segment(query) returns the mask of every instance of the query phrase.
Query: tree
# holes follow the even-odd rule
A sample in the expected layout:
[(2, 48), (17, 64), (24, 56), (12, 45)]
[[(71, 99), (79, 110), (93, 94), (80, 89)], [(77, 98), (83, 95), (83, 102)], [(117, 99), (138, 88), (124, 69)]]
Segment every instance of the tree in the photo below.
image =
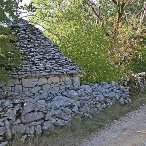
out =
[[(127, 1), (123, 0), (111, 0), (111, 2), (107, 2), (103, 0), (101, 0), (101, 14), (104, 14), (105, 10), (107, 11), (108, 9), (110, 10), (108, 15), (104, 15), (105, 17), (104, 21), (107, 26), (108, 26), (108, 30), (107, 31), (109, 35), (109, 39), (111, 43), (111, 54), (115, 56), (115, 57), (114, 61), (112, 57), (111, 62), (122, 69), (123, 75), (124, 73), (127, 75), (133, 73), (141, 72), (146, 70), (145, 61), (146, 63), (145, 40), (145, 33), (146, 33), (144, 24), (145, 25), (144, 21), (140, 21), (144, 19), (144, 9), (145, 3), (144, 5), (144, 0), (136, 0), (138, 1), (132, 0)], [(140, 30), (139, 28), (140, 25)]]
[[(80, 65), (85, 72), (84, 73), (81, 79), (85, 81), (90, 81), (94, 82), (103, 80), (105, 81), (116, 80), (120, 78), (125, 74), (133, 72), (134, 68), (130, 64), (134, 56), (134, 52), (141, 46), (136, 42), (135, 37), (138, 34), (137, 31), (139, 25), (139, 21), (140, 15), (138, 15), (143, 5), (143, 0), (136, 1), (114, 0), (107, 1), (105, 0), (101, 0), (95, 4), (89, 0), (49, 0), (45, 1), (41, 0), (33, 0), (33, 6), (37, 10), (33, 13), (31, 13), (30, 19), (33, 24), (37, 24), (41, 25), (45, 35), (52, 39), (56, 43), (61, 47), (62, 51)], [(133, 45), (133, 38), (135, 42)], [(135, 49), (136, 45), (138, 47)]]
[(13, 21), (17, 19), (19, 14), (18, 9), (18, 3), (21, 1), (11, 0), (4, 0), (0, 1), (0, 80), (2, 80), (6, 82), (8, 81), (8, 79), (10, 76), (15, 70), (19, 65), (21, 61), (20, 57), (20, 53), (19, 49), (14, 47), (12, 43), (12, 42), (17, 40), (17, 37), (12, 35), (11, 26), (10, 28), (12, 21)]
[(106, 80), (107, 81), (111, 80), (111, 75), (108, 75), (113, 73), (111, 67), (108, 63), (108, 42), (106, 39), (104, 30), (99, 22), (98, 25), (96, 21), (92, 16), (91, 18), (85, 3), (81, 0), (66, 1), (64, 0), (52, 0), (48, 1), (40, 0), (34, 0), (32, 5), (36, 8), (36, 12), (30, 15), (33, 15), (30, 19), (32, 23), (41, 25), (45, 35), (49, 37), (55, 43), (59, 45), (63, 53), (70, 58), (80, 66), (84, 71), (81, 77), (81, 82), (94, 82)]

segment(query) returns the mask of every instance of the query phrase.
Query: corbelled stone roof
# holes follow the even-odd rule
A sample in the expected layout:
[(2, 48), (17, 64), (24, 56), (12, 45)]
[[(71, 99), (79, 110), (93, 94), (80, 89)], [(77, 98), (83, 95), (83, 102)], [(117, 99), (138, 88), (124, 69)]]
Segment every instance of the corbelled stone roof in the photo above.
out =
[(53, 74), (65, 74), (78, 73), (83, 71), (70, 59), (64, 56), (60, 50), (59, 46), (52, 44), (52, 43), (48, 38), (43, 35), (42, 31), (30, 24), (29, 25), (27, 21), (22, 21), (18, 23), (13, 23), (12, 28), (15, 35), (19, 36), (19, 40), (13, 44), (17, 47), (21, 49), (22, 59), (24, 63), (19, 71), (13, 74), (13, 77), (17, 77), (21, 76), (25, 77), (32, 76), (39, 76)]

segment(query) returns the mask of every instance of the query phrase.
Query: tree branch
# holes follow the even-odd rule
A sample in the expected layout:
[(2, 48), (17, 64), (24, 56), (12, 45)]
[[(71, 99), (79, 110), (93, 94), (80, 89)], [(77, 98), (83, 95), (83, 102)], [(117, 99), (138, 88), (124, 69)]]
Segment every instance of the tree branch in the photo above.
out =
[(116, 0), (112, 0), (113, 3), (117, 6), (118, 6), (118, 2)]
[(99, 15), (96, 10), (96, 9), (92, 6), (96, 4), (92, 3), (88, 0), (84, 0), (84, 1), (88, 6), (89, 7), (90, 7), (95, 16), (100, 20), (102, 20), (102, 19)]
[(123, 9), (124, 7), (126, 3), (127, 2), (123, 0), (121, 6)]

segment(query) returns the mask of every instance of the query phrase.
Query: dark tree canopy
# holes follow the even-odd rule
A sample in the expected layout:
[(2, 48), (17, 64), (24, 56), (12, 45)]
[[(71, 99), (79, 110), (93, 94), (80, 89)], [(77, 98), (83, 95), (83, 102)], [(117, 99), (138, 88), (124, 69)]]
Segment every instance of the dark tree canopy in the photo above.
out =
[(20, 53), (19, 49), (14, 47), (12, 43), (12, 42), (17, 40), (17, 37), (12, 35), (11, 26), (12, 21), (17, 20), (17, 19), (19, 15), (18, 2), (19, 4), (20, 0), (19, 1), (15, 0), (1, 0), (0, 3), (0, 80), (7, 82), (9, 77), (15, 70), (20, 64), (21, 60), (20, 57)]

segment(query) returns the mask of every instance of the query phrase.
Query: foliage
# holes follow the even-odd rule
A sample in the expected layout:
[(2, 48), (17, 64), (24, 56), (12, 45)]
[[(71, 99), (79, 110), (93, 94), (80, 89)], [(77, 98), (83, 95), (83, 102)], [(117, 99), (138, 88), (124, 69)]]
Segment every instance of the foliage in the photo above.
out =
[[(110, 55), (115, 56), (114, 58), (110, 58), (110, 62), (119, 69), (120, 74), (124, 77), (129, 76), (133, 73), (136, 73), (146, 71), (146, 67), (145, 65), (146, 61), (145, 40), (146, 31), (145, 30), (145, 21), (141, 21), (141, 15), (145, 13), (143, 11), (145, 4), (143, 0), (133, 1), (135, 0), (128, 1), (122, 0), (116, 1), (118, 0), (113, 0), (109, 1), (101, 0), (99, 4), (100, 6), (99, 12), (101, 19), (102, 17), (103, 22), (107, 27), (106, 31), (107, 37), (110, 43)], [(123, 8), (119, 8), (123, 5)], [(122, 10), (119, 9), (124, 9)]]
[[(96, 25), (96, 24), (92, 19), (92, 23), (91, 24), (89, 20), (88, 22), (88, 16), (84, 10), (84, 6), (81, 1), (75, 0), (76, 1), (71, 1), (69, 5), (62, 3), (60, 2), (62, 1), (54, 1), (54, 3), (48, 1), (46, 2), (42, 1), (38, 0), (40, 1), (34, 1), (35, 6), (36, 8), (36, 12), (34, 17), (30, 17), (33, 22), (42, 23), (40, 24), (44, 27), (42, 28), (47, 28), (48, 32), (44, 30), (46, 35), (59, 45), (66, 56), (70, 57), (75, 62), (82, 68), (84, 72), (81, 76), (81, 81), (84, 82), (88, 82), (107, 81), (111, 81), (113, 76), (113, 74), (116, 69), (114, 71), (112, 70), (112, 66), (108, 63), (109, 56), (108, 51), (108, 42), (106, 39), (104, 29), (103, 30), (101, 24)], [(47, 10), (50, 9), (50, 11)], [(55, 8), (53, 7), (56, 6)]]
[(16, 49), (12, 44), (12, 42), (17, 40), (18, 39), (14, 36), (13, 36), (10, 28), (11, 22), (12, 21), (18, 17), (18, 2), (16, 1), (9, 0), (5, 1), (1, 0), (3, 1), (0, 1), (0, 23), (1, 21), (0, 26), (0, 80), (2, 80), (6, 82), (8, 81), (9, 75), (11, 75), (14, 70), (18, 67), (21, 61), (20, 60), (20, 54), (19, 49)]
[[(144, 1), (142, 0), (138, 0), (137, 2), (133, 1), (126, 2), (122, 16), (118, 25), (118, 29), (117, 29), (116, 33), (113, 33), (114, 24), (112, 24), (113, 28), (112, 26), (109, 30), (108, 28), (108, 33), (110, 34), (109, 38), (111, 43), (111, 54), (117, 57), (116, 58), (115, 60), (112, 60), (113, 64), (120, 67), (121, 69), (121, 74), (123, 74), (123, 76), (129, 76), (133, 73), (136, 73), (146, 71), (146, 67), (145, 65), (146, 61), (145, 40), (146, 30), (145, 32), (144, 21), (142, 25), (140, 23), (140, 15), (142, 12)], [(111, 14), (111, 17), (108, 18), (111, 20), (107, 20), (114, 22), (116, 17)]]
[[(133, 1), (135, 0), (130, 1), (120, 0), (121, 1), (113, 0), (109, 1), (101, 0), (96, 4), (88, 0), (76, 0), (72, 1), (62, 0), (50, 0), (46, 1), (40, 0), (33, 0), (33, 7), (36, 11), (32, 13), (30, 19), (32, 23), (41, 25), (43, 30), (47, 36), (60, 46), (62, 51), (82, 68), (84, 72), (81, 77), (82, 82), (111, 81), (111, 80), (120, 81), (120, 77), (127, 76), (134, 72), (146, 71), (145, 62), (146, 55), (145, 50), (145, 36), (144, 38), (145, 32), (142, 36), (140, 32), (144, 32), (144, 24), (140, 28), (139, 23), (141, 11), (144, 2), (143, 0)], [(141, 54), (139, 59), (137, 54)]]
[(17, 0), (19, 1), (15, 0), (1, 0), (0, 3), (0, 15), (1, 13), (0, 17), (0, 21), (2, 23), (0, 23), (1, 25), (5, 24), (9, 25), (7, 24), (11, 24), (10, 23), (15, 17), (16, 19), (19, 13), (18, 10), (18, 3), (22, 1), (23, 0)]

